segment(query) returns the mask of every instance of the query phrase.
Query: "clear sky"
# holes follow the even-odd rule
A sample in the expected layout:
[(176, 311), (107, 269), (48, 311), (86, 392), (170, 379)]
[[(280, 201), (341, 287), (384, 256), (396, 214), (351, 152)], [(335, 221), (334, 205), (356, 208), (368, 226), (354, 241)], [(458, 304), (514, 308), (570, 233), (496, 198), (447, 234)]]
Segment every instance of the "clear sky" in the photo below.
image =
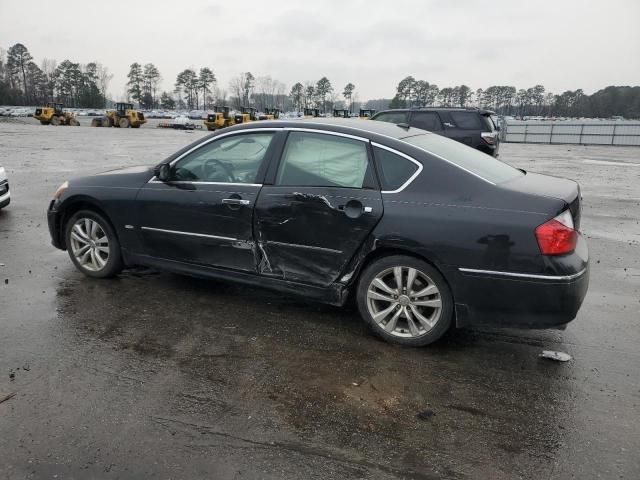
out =
[(582, 87), (588, 94), (607, 85), (640, 85), (640, 0), (490, 0), (385, 0), (257, 1), (101, 0), (0, 0), (0, 47), (6, 49), (18, 41), (26, 45), (39, 64), (44, 57), (86, 63), (95, 60), (107, 66), (114, 75), (109, 90), (114, 97), (122, 95), (130, 63), (154, 63), (164, 75), (163, 89), (172, 90), (177, 73), (186, 68), (212, 67), (220, 88), (227, 89), (231, 78), (246, 70), (257, 76), (269, 75), (290, 87), (294, 82), (314, 81), (326, 75), (339, 93), (347, 82), (354, 82), (360, 100), (393, 96), (398, 81), (409, 74), (442, 87), (466, 84), (473, 89), (495, 85), (512, 85), (523, 89), (539, 83), (555, 93)]

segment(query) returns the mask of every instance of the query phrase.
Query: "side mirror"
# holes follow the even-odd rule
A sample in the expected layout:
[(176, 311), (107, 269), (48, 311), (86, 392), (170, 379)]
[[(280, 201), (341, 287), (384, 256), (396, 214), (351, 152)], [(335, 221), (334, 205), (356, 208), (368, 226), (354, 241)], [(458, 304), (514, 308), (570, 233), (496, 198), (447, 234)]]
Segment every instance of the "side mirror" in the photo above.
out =
[(163, 163), (155, 167), (154, 172), (157, 179), (163, 182), (169, 182), (171, 178), (171, 168), (169, 163)]

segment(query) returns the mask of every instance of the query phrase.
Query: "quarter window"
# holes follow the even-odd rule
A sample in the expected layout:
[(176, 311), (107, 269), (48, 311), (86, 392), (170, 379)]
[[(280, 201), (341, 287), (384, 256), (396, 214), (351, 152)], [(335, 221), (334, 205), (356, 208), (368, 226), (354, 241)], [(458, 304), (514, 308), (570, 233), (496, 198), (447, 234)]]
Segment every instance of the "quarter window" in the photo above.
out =
[(215, 140), (205, 145), (184, 157), (175, 164), (172, 169), (172, 180), (177, 181), (240, 183), (256, 183), (259, 170), (274, 134), (267, 132), (236, 135)]
[(407, 182), (418, 169), (417, 165), (406, 158), (384, 149), (373, 146), (374, 154), (378, 168), (382, 190), (387, 191), (393, 191), (398, 189)]
[(288, 137), (280, 165), (277, 180), (277, 185), (339, 187), (362, 188), (369, 173), (366, 143), (361, 141), (331, 135), (305, 132), (291, 132)]

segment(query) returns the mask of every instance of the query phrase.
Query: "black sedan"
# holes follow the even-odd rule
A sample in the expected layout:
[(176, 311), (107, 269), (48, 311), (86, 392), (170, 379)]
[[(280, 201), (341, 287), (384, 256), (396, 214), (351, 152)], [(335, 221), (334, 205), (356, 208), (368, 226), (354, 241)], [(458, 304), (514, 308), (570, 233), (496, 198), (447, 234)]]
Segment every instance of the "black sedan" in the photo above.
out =
[(434, 342), (452, 326), (485, 323), (531, 328), (562, 327), (576, 316), (588, 289), (588, 250), (580, 231), (581, 198), (579, 186), (574, 181), (522, 171), (457, 142), (416, 128), (374, 121), (317, 119), (308, 121), (262, 121), (221, 130), (186, 147), (155, 166), (129, 168), (71, 180), (60, 186), (48, 208), (48, 222), (53, 245), (66, 251), (77, 268), (88, 276), (101, 278), (116, 275), (125, 266), (140, 265), (192, 275), (221, 278), (274, 289), (338, 305), (354, 296), (364, 320), (376, 334), (391, 342), (418, 346)]

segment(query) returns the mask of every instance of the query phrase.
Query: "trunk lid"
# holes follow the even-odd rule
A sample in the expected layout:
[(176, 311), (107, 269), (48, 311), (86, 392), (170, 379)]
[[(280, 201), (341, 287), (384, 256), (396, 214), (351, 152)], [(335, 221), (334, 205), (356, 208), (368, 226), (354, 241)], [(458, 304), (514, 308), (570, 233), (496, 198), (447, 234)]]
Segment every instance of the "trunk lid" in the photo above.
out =
[(527, 172), (524, 175), (499, 186), (511, 190), (534, 195), (556, 198), (564, 201), (570, 210), (573, 218), (575, 229), (579, 231), (582, 205), (580, 188), (578, 183), (569, 179)]

